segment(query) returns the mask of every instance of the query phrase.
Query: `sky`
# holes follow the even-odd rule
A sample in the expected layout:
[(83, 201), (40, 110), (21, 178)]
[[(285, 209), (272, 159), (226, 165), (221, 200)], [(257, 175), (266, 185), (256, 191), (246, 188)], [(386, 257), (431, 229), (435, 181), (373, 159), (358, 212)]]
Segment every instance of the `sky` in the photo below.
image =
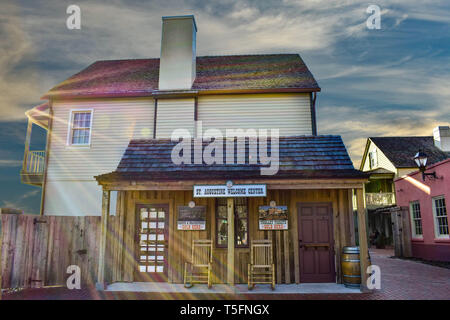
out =
[[(39, 98), (52, 87), (97, 60), (160, 57), (161, 16), (194, 14), (197, 22), (197, 55), (253, 54), (266, 53), (299, 53), (322, 88), (317, 99), (318, 134), (337, 134), (342, 136), (355, 166), (359, 165), (367, 136), (432, 135), (432, 129), (438, 125), (450, 125), (450, 1), (404, 0), (377, 1), (372, 2), (344, 0), (237, 0), (180, 1), (176, 0), (151, 1), (141, 0), (126, 1), (120, 0), (98, 1), (54, 0), (42, 1), (0, 0), (0, 121), (0, 207), (11, 207), (23, 210), (27, 213), (39, 213), (40, 188), (21, 184), (19, 175), (23, 157), (26, 123), (24, 112), (42, 102)], [(74, 4), (81, 8), (81, 30), (70, 30), (66, 28), (67, 7)], [(366, 22), (370, 14), (365, 11), (369, 5), (378, 5), (381, 10), (381, 29), (367, 29)], [(45, 131), (34, 125), (31, 149), (45, 150)]]

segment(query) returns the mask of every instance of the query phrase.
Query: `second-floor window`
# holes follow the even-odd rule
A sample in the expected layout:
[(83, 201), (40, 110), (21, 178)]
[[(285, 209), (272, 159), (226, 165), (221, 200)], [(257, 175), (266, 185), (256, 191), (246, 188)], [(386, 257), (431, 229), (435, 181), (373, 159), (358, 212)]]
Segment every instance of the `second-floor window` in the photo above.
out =
[(91, 138), (92, 120), (92, 110), (77, 110), (71, 112), (68, 142), (68, 144), (76, 146), (83, 146), (90, 145)]
[(369, 152), (369, 161), (370, 169), (377, 167), (377, 151), (375, 148), (374, 150)]
[(417, 201), (415, 201), (410, 203), (410, 211), (411, 215), (412, 231), (413, 237), (418, 238), (422, 238), (423, 234), (422, 227), (422, 221), (420, 209), (420, 203)]
[(449, 230), (448, 219), (445, 200), (446, 199), (442, 196), (432, 198), (433, 204), (432, 202), (433, 208), (433, 212), (435, 223), (435, 232), (437, 238), (449, 238)]

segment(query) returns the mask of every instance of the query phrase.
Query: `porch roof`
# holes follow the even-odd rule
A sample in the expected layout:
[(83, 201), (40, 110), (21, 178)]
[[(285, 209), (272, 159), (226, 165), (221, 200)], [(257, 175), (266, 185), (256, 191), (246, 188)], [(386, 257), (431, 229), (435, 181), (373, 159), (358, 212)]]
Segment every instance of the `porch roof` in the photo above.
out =
[[(106, 182), (127, 180), (132, 181), (153, 180), (151, 181), (210, 180), (231, 179), (235, 180), (250, 179), (261, 179), (265, 180), (280, 179), (367, 179), (368, 175), (354, 168), (346, 149), (340, 136), (296, 136), (279, 138), (279, 171), (273, 175), (261, 175), (261, 169), (269, 165), (262, 165), (259, 154), (257, 164), (249, 164), (249, 140), (245, 140), (245, 149), (241, 152), (246, 162), (238, 165), (234, 159), (233, 164), (226, 164), (226, 155), (227, 143), (223, 140), (223, 164), (216, 164), (208, 165), (204, 162), (200, 164), (194, 164), (194, 152), (191, 152), (191, 164), (184, 164), (178, 165), (173, 162), (171, 156), (172, 150), (177, 143), (167, 139), (131, 140), (116, 170), (110, 173), (100, 175), (95, 177), (100, 184)], [(233, 148), (237, 152), (237, 140), (232, 140)], [(272, 147), (269, 139), (267, 148), (270, 153)], [(203, 141), (202, 150), (210, 143)], [(194, 142), (191, 146), (194, 151)]]

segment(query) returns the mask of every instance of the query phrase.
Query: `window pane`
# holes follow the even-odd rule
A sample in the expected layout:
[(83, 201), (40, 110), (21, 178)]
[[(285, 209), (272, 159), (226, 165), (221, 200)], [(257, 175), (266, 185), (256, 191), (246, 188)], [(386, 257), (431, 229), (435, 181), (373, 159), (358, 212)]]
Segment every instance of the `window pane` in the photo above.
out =
[[(247, 198), (235, 198), (234, 201), (235, 231), (235, 246), (240, 247), (248, 245), (248, 213)], [(217, 229), (217, 245), (219, 246), (226, 247), (228, 239), (227, 234), (227, 230), (228, 226), (227, 221), (227, 198), (220, 198), (215, 201), (217, 201), (216, 223)]]
[(220, 246), (226, 246), (227, 244), (228, 239), (227, 235), (228, 227), (227, 220), (225, 219), (219, 219), (218, 222), (217, 230), (218, 234), (217, 239), (217, 244)]
[(434, 205), (437, 228), (439, 235), (449, 235), (449, 231), (447, 214), (445, 200), (444, 198), (436, 198), (438, 199), (434, 199)]
[(218, 208), (218, 216), (222, 218), (227, 218), (227, 206), (219, 205)]
[(91, 112), (73, 112), (72, 129), (72, 144), (88, 144), (90, 135), (90, 126)]
[(246, 218), (244, 219), (237, 219), (236, 234), (236, 244), (239, 246), (244, 246), (248, 245), (248, 223)]
[(422, 231), (422, 225), (420, 207), (420, 203), (418, 202), (412, 202), (411, 205), (411, 216), (413, 223), (414, 233), (416, 236), (420, 236), (423, 234)]

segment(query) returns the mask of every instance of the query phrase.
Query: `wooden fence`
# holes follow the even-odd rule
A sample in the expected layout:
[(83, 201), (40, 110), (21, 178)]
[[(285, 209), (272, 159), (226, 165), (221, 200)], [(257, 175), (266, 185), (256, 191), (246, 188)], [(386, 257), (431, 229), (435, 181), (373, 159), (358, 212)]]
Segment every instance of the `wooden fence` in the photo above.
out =
[(2, 281), (1, 288), (23, 288), (49, 286), (65, 285), (68, 275), (66, 271), (68, 266), (75, 265), (80, 266), (82, 283), (95, 284), (98, 259), (98, 241), (100, 234), (100, 217), (91, 216), (85, 217), (48, 216), (1, 214), (2, 224), (2, 250), (1, 259)]

